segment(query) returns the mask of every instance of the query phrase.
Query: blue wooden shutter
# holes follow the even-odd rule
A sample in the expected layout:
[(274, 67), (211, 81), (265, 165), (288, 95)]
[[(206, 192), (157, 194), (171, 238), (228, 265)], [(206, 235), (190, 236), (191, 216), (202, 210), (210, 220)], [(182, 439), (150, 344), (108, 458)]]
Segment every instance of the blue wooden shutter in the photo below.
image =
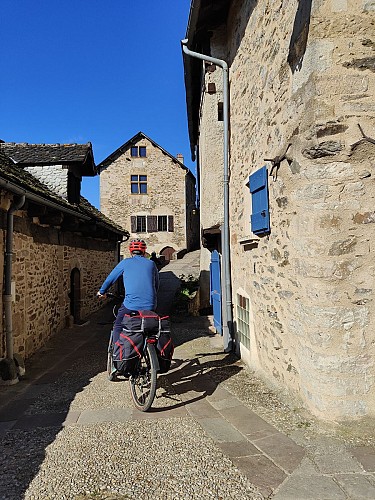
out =
[(252, 197), (251, 229), (254, 234), (262, 234), (270, 232), (270, 218), (269, 211), (268, 188), (268, 173), (266, 167), (262, 167), (249, 177), (249, 186)]

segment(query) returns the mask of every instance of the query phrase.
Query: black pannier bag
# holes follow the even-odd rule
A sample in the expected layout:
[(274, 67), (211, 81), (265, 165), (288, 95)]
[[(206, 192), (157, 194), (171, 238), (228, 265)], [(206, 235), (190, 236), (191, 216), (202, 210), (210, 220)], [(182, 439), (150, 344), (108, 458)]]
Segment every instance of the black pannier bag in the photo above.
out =
[[(159, 373), (167, 373), (170, 368), (174, 350), (174, 346), (171, 335), (169, 316), (161, 317), (153, 311), (147, 310), (141, 310), (124, 316), (122, 323), (123, 329), (122, 335), (126, 337), (121, 337), (119, 341), (125, 340), (129, 343), (128, 337), (132, 339), (136, 337), (137, 341), (136, 345), (142, 347), (138, 350), (142, 354), (141, 350), (143, 347), (144, 335), (148, 336), (153, 335), (157, 336), (156, 351), (160, 368)], [(128, 370), (137, 369), (136, 352), (130, 353), (133, 356), (124, 365)], [(115, 358), (115, 349), (114, 351), (114, 358), (118, 363), (118, 357)], [(128, 350), (130, 351), (129, 345)]]
[(171, 336), (169, 316), (161, 317), (159, 321), (160, 321), (159, 335), (158, 340), (156, 346), (156, 350), (160, 368), (159, 373), (166, 373), (169, 371), (174, 351), (174, 346), (173, 341)]
[(125, 314), (122, 323), (123, 329), (130, 332), (144, 332), (145, 336), (153, 335), (157, 335), (159, 331), (159, 316), (155, 312), (147, 310), (143, 310), (135, 312), (129, 315)]
[(128, 331), (124, 329), (119, 335), (119, 339), (113, 344), (113, 357), (114, 365), (118, 372), (124, 375), (131, 375), (135, 374), (142, 356), (143, 350), (144, 339), (142, 331)]

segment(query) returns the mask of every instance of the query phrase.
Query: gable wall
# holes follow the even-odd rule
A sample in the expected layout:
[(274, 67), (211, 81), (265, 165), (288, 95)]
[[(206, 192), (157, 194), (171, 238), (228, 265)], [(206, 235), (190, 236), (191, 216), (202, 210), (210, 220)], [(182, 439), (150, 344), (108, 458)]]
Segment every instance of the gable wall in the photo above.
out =
[[(358, 122), (371, 137), (375, 136), (374, 74), (371, 70), (374, 58), (373, 3), (360, 0), (335, 1), (323, 0), (312, 2), (309, 35), (301, 66), (291, 56), (303, 47), (303, 32), (297, 40), (293, 49), (289, 48), (297, 13), (309, 6), (309, 2), (235, 1), (228, 20), (227, 41), (213, 37), (212, 56), (221, 57), (228, 42), (227, 58), (230, 66), (231, 166), (230, 189), (230, 209), (232, 280), (235, 320), (237, 324), (237, 293), (250, 299), (250, 347), (241, 346), (242, 357), (269, 380), (298, 394), (314, 413), (326, 419), (356, 417), (375, 413), (374, 311), (371, 305), (374, 299), (374, 179), (372, 166), (375, 160), (374, 147), (366, 143), (351, 151), (350, 146), (361, 138)], [(288, 152), (289, 161), (282, 162), (275, 178), (269, 178), (271, 234), (250, 245), (241, 244), (242, 239), (254, 236), (250, 230), (251, 198), (246, 184), (250, 174), (265, 164), (264, 158), (272, 158), (284, 151), (288, 143), (293, 144)], [(201, 122), (201, 138), (208, 135), (207, 113)], [(200, 144), (202, 159), (210, 154), (203, 140)], [(202, 170), (209, 164), (201, 161)]]
[[(146, 146), (147, 158), (131, 158), (130, 149), (121, 155), (100, 173), (100, 197), (101, 211), (115, 222), (124, 227), (131, 228), (131, 216), (138, 215), (174, 215), (174, 232), (131, 233), (131, 237), (138, 237), (144, 239), (148, 246), (147, 252), (154, 251), (158, 253), (166, 246), (172, 246), (177, 252), (187, 248), (186, 221), (186, 172), (168, 156), (146, 139), (141, 139), (136, 146)], [(147, 194), (131, 194), (130, 179), (132, 174), (137, 175), (147, 175)], [(122, 253), (127, 256), (127, 244), (123, 244)]]

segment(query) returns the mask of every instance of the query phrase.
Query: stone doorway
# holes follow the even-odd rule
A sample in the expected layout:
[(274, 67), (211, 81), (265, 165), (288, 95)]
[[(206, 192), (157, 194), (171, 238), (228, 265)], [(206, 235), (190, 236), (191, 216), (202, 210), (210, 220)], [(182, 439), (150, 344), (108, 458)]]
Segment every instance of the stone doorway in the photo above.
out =
[(161, 250), (160, 255), (165, 263), (167, 263), (174, 258), (173, 257), (173, 256), (175, 252), (175, 249), (172, 247), (168, 246)]

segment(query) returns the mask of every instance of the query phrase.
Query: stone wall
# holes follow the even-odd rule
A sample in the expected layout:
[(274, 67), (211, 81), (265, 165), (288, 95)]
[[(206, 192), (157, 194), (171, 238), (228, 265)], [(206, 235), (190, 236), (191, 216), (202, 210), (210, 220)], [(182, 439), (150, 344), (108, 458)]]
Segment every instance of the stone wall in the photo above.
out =
[[(216, 226), (220, 227), (223, 223), (223, 208), (224, 176), (223, 161), (224, 157), (223, 122), (219, 114), (219, 106), (223, 101), (223, 77), (222, 70), (214, 65), (202, 63), (205, 73), (205, 85), (203, 90), (201, 106), (201, 116), (199, 142), (200, 164), (200, 217), (201, 231)], [(206, 309), (210, 304), (210, 279), (209, 274), (211, 253), (208, 249), (202, 248), (200, 256), (200, 295), (201, 307)], [(225, 45), (226, 41), (224, 29), (220, 29), (212, 35), (211, 44), (215, 49), (214, 58), (225, 58)]]
[[(187, 220), (186, 207), (194, 206), (195, 194), (191, 186), (192, 179), (187, 181), (187, 171), (169, 156), (146, 139), (141, 139), (136, 146), (146, 146), (146, 157), (138, 158), (131, 157), (130, 149), (126, 151), (100, 172), (100, 195), (101, 211), (111, 219), (123, 227), (131, 230), (131, 216), (142, 215), (172, 215), (174, 219), (174, 226), (173, 231), (161, 231), (140, 233), (132, 232), (130, 238), (141, 238), (145, 240), (148, 246), (148, 252), (154, 251), (158, 253), (166, 247), (172, 247), (177, 252), (188, 248), (187, 233)], [(147, 175), (147, 194), (132, 194), (130, 185), (131, 175)], [(127, 255), (127, 244), (124, 244), (121, 253)], [(191, 198), (187, 198), (187, 188)]]
[[(232, 282), (235, 320), (238, 324), (238, 295), (249, 298), (250, 345), (241, 347), (242, 355), (251, 366), (263, 372), (268, 379), (300, 395), (305, 404), (318, 416), (328, 419), (352, 418), (375, 413), (375, 312), (372, 306), (374, 298), (374, 253), (375, 223), (374, 207), (375, 187), (374, 182), (375, 144), (362, 139), (364, 134), (375, 138), (375, 74), (374, 2), (367, 0), (319, 0), (313, 1), (234, 1), (228, 21), (227, 40), (211, 44), (212, 56), (220, 57), (227, 43), (230, 69), (231, 170), (230, 185), (230, 207)], [(271, 234), (257, 239), (250, 231), (251, 197), (247, 184), (250, 174), (266, 164), (270, 172), (272, 164), (264, 160), (283, 154), (287, 150), (286, 159), (277, 165), (269, 179)], [(207, 155), (203, 139), (201, 146), (203, 171)], [(201, 128), (208, 129), (207, 118), (202, 117)]]
[[(60, 332), (67, 324), (70, 314), (70, 275), (73, 268), (78, 268), (80, 273), (81, 302), (80, 300), (81, 318), (84, 319), (101, 306), (96, 297), (96, 292), (116, 262), (115, 242), (97, 241), (90, 238), (83, 238), (79, 235), (64, 235), (55, 229), (32, 224), (22, 211), (16, 213), (15, 220), (13, 266), (13, 278), (15, 290), (15, 298), (13, 309), (14, 351), (27, 358), (44, 345), (48, 338)], [(0, 241), (1, 263), (3, 260), (6, 233), (4, 225), (6, 214), (2, 212), (2, 223), (0, 229)], [(5, 342), (3, 328), (3, 323), (1, 323), (0, 358), (5, 352)], [(75, 246), (64, 244), (64, 240), (74, 240)], [(3, 283), (3, 265), (1, 265), (0, 277)]]

